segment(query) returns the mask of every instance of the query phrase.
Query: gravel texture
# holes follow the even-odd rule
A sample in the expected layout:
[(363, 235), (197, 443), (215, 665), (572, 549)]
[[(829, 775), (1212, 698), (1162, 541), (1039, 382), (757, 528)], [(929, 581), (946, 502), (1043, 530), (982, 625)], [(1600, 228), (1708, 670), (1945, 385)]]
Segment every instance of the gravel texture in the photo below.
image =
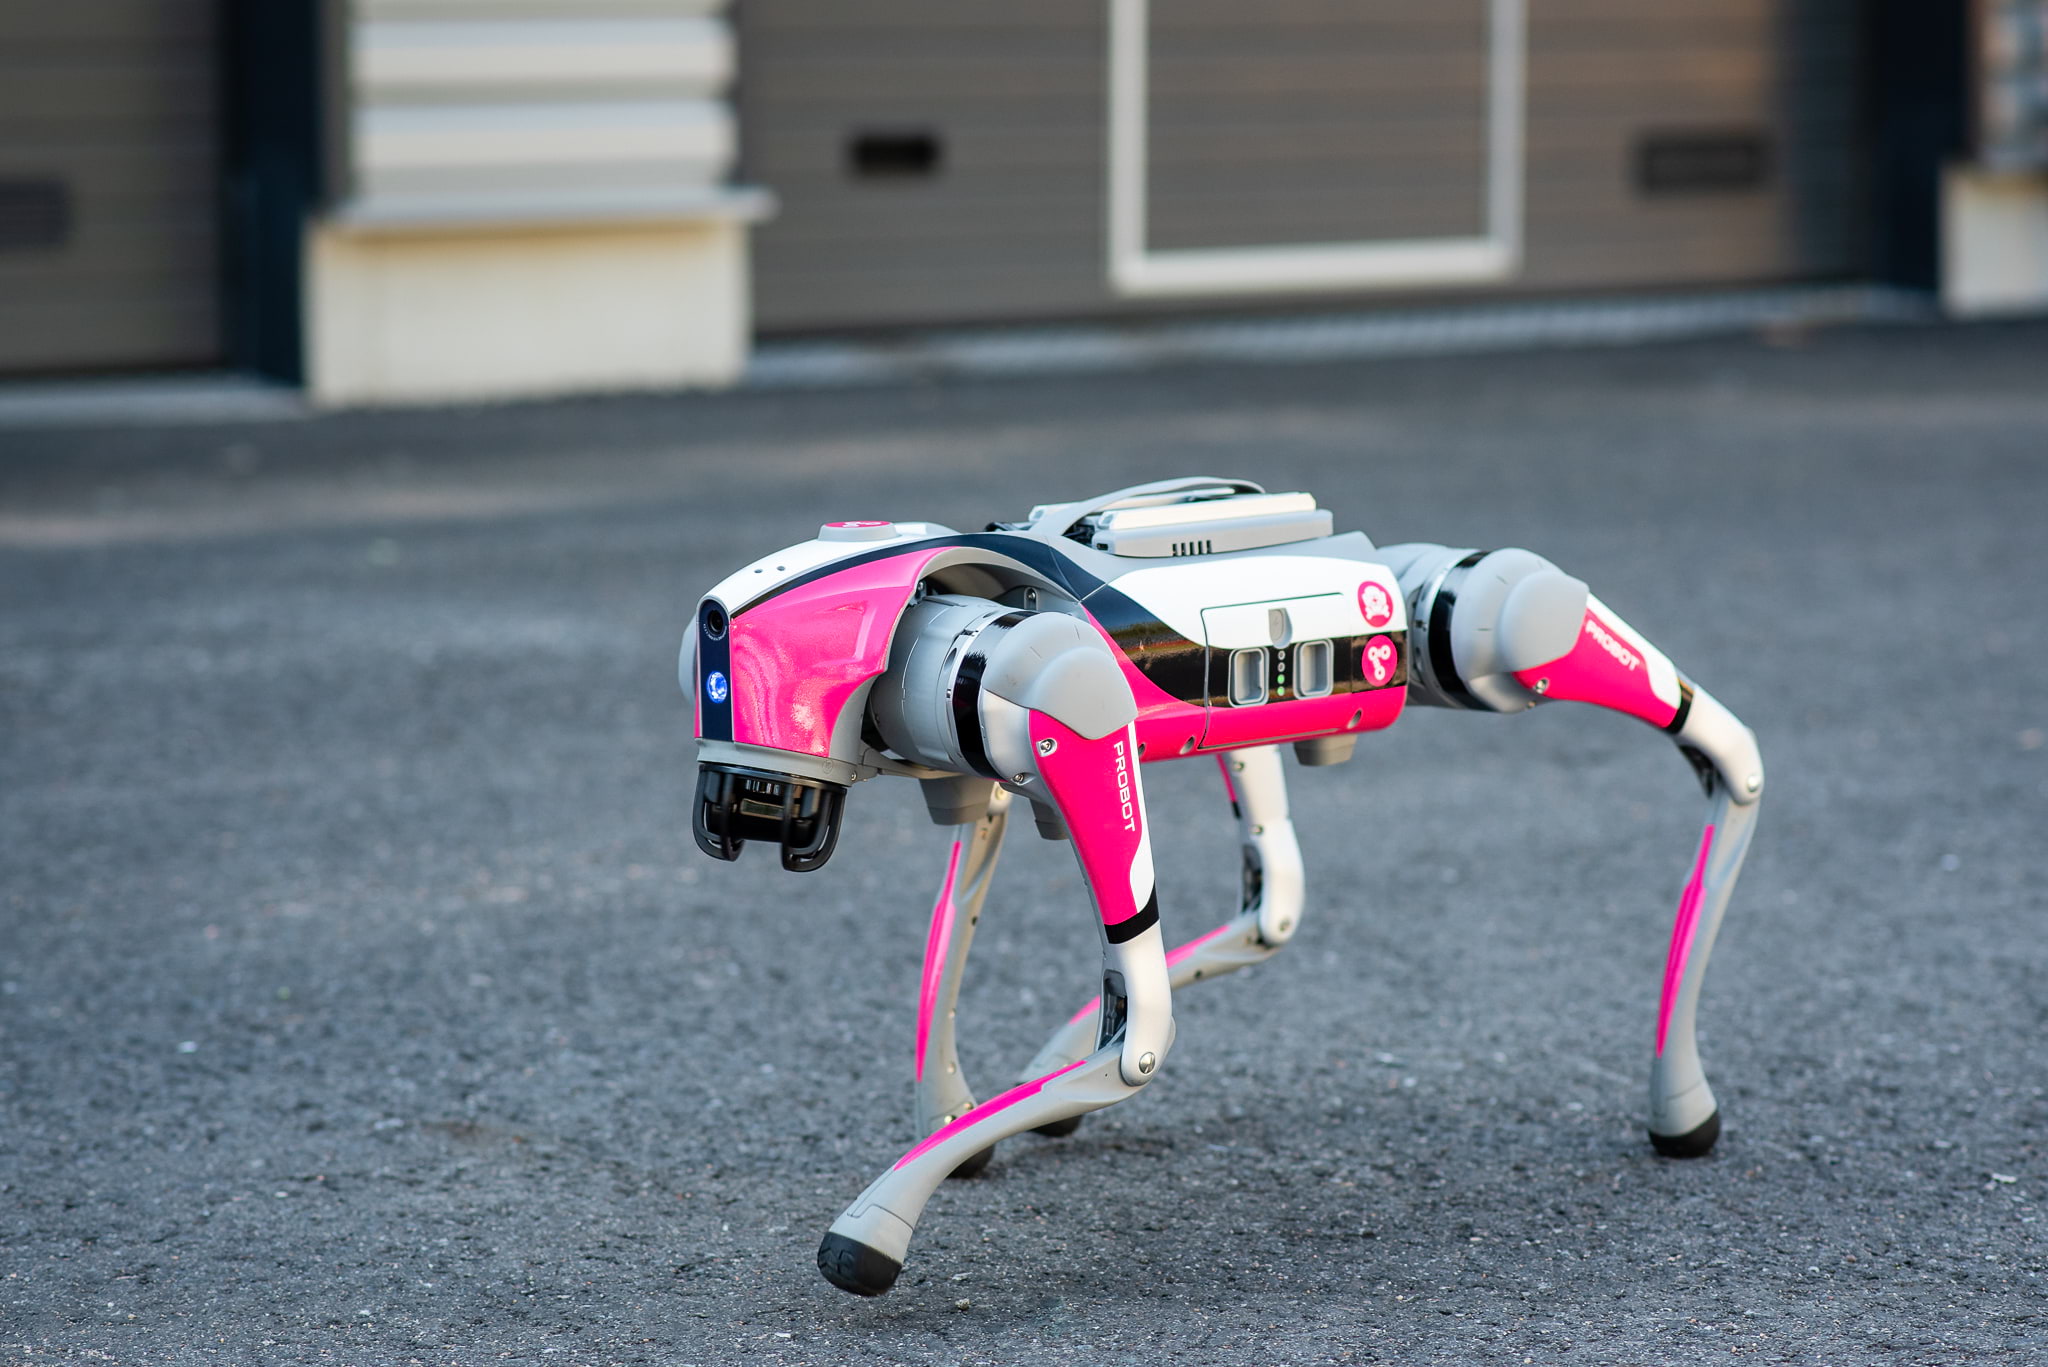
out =
[[(2044, 1027), (2048, 1027), (2048, 638), (2042, 609), (2048, 473), (2048, 325), (1801, 333), (1630, 350), (456, 409), (225, 426), (0, 433), (0, 1362), (461, 1363), (1923, 1363), (2048, 1361)], [(1293, 772), (1311, 910), (1286, 955), (1182, 998), (1180, 1044), (1158, 1084), (1065, 1139), (1006, 1142), (988, 1174), (937, 1196), (895, 1292), (863, 1303), (818, 1278), (812, 1250), (836, 1211), (907, 1143), (915, 973), (944, 845), (908, 783), (857, 789), (836, 859), (817, 875), (705, 860), (685, 830), (692, 750), (674, 654), (696, 595), (732, 567), (839, 517), (930, 518), (965, 527), (1130, 481), (1204, 471), (1308, 490), (1375, 539), (1530, 546), (1576, 574), (1759, 731), (1771, 777), (1758, 841), (1722, 934), (1701, 1021), (1727, 1131), (1709, 1160), (1656, 1159), (1639, 1124), (1666, 933), (1703, 812), (1688, 769), (1653, 730), (1594, 710), (1555, 706), (1515, 719), (1415, 711), (1343, 768)], [(1069, 851), (1025, 830), (998, 881), (961, 1008), (967, 1064), (988, 1092), (1093, 985), (1093, 938)], [(1236, 853), (1211, 767), (1149, 769), (1168, 930), (1184, 938), (1230, 910)]]

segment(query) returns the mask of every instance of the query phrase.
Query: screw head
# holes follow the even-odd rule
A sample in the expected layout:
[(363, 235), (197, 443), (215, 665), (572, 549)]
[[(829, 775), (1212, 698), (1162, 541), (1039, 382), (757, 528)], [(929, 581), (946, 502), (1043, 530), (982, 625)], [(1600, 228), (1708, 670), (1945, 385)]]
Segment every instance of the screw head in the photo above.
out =
[(1141, 1075), (1150, 1075), (1155, 1069), (1157, 1065), (1157, 1059), (1155, 1053), (1147, 1052), (1140, 1056), (1137, 1062), (1137, 1068)]
[(1059, 744), (1055, 738), (1048, 737), (1038, 741), (1036, 747), (1038, 755), (1049, 756), (1057, 750)]
[(1540, 678), (1533, 685), (1533, 691), (1540, 695), (1546, 694), (1550, 686), (1550, 680), (1546, 677)]
[(1760, 774), (1752, 773), (1746, 779), (1745, 784), (1747, 791), (1753, 794), (1761, 790), (1762, 779)]

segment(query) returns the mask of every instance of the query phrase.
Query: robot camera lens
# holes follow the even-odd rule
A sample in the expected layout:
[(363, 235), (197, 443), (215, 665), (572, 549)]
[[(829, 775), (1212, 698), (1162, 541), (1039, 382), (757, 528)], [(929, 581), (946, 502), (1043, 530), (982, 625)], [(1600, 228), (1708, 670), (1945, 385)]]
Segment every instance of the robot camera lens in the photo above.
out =
[(706, 635), (713, 640), (721, 639), (727, 634), (728, 620), (726, 612), (719, 604), (711, 603), (705, 606), (702, 615), (702, 627)]

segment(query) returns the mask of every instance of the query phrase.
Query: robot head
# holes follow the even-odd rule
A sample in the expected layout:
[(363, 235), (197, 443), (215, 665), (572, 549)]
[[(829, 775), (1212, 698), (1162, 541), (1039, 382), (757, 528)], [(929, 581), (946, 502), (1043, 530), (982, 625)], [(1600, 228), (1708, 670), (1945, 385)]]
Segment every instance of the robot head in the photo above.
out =
[[(872, 685), (888, 668), (896, 627), (937, 550), (890, 530), (872, 550), (827, 537), (776, 553), (730, 577), (703, 599), (679, 662), (680, 682), (696, 699), (700, 770), (692, 824), (698, 846), (715, 858), (735, 860), (747, 840), (774, 841), (786, 869), (805, 872), (823, 866), (834, 849), (848, 786), (874, 771), (863, 766), (863, 726)], [(891, 524), (848, 524), (863, 532)]]
[[(819, 711), (827, 699), (805, 690), (811, 655), (836, 655), (844, 667), (848, 645), (817, 629), (818, 606), (835, 594), (834, 575), (760, 601), (738, 621), (715, 594), (699, 604), (694, 642), (685, 642), (682, 663), (683, 683), (696, 694), (700, 760), (692, 823), (696, 844), (716, 859), (735, 860), (749, 839), (777, 844), (786, 869), (809, 872), (825, 865), (835, 847), (852, 766), (833, 763), (831, 740), (837, 718), (823, 719)], [(867, 664), (886, 663), (887, 630), (883, 631), (881, 659)]]

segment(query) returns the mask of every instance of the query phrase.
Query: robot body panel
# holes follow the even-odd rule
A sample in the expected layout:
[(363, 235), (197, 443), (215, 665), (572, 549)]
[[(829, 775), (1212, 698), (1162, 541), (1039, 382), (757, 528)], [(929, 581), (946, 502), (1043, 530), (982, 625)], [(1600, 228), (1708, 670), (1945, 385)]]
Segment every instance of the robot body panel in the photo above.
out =
[[(1075, 594), (1068, 602), (1112, 644), (1139, 704), (1141, 745), (1147, 762), (1268, 742), (1382, 729), (1398, 718), (1405, 695), (1406, 621), (1398, 582), (1390, 568), (1359, 555), (1370, 544), (1357, 535), (1187, 559), (1184, 563), (1113, 565), (1114, 581), (1097, 578), (1101, 554), (1011, 533), (896, 536), (883, 546), (800, 543), (721, 583), (699, 609), (721, 613), (731, 626), (722, 651), (699, 649), (696, 659), (697, 736), (863, 766), (859, 745), (840, 725), (861, 689), (884, 671), (897, 624), (921, 580), (965, 570)], [(1301, 687), (1304, 658), (1327, 655), (1313, 696)], [(1232, 693), (1232, 667), (1250, 676), (1250, 689)], [(1338, 555), (1311, 554), (1329, 543)], [(1365, 691), (1387, 696), (1346, 701)]]
[[(799, 584), (730, 618), (729, 673), (724, 690), (709, 680), (700, 695), (699, 734), (705, 736), (707, 720), (713, 738), (820, 757), (833, 756), (833, 732), (854, 693), (885, 670), (895, 626), (936, 552), (915, 550), (859, 564)], [(722, 709), (716, 694), (726, 693)]]

